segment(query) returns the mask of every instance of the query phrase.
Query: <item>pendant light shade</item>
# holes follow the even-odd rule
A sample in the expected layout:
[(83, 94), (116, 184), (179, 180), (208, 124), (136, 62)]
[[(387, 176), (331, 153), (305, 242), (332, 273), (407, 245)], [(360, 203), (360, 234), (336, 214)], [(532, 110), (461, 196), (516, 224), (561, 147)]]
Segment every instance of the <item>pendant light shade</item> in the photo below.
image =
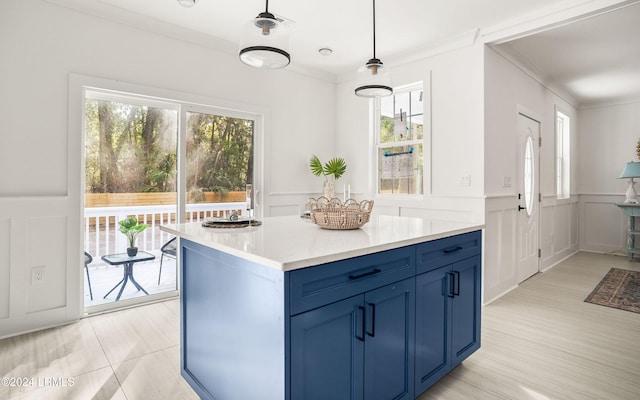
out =
[(355, 95), (362, 97), (381, 97), (391, 95), (393, 92), (390, 74), (388, 68), (385, 68), (381, 60), (376, 57), (376, 40), (375, 17), (375, 0), (373, 0), (373, 57), (363, 66), (358, 69), (356, 76), (356, 84)]
[(286, 66), (290, 63), (289, 44), (289, 34), (287, 25), (282, 21), (277, 19), (274, 15), (268, 12), (268, 0), (266, 0), (266, 9), (255, 18), (248, 22), (245, 27), (242, 40), (240, 46), (239, 56), (242, 62), (253, 67), (262, 68), (282, 68)]

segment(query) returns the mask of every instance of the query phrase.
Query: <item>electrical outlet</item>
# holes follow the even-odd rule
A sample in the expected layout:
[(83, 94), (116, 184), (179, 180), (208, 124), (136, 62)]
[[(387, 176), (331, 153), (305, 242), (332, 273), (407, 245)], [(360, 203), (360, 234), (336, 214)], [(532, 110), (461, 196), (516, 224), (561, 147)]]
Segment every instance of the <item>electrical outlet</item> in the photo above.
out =
[(503, 185), (503, 187), (507, 188), (512, 186), (512, 177), (510, 176), (504, 176)]
[(459, 185), (462, 186), (470, 186), (470, 175), (465, 175), (467, 176), (461, 176), (459, 179)]
[(45, 267), (43, 266), (39, 266), (37, 267), (33, 267), (32, 270), (32, 285), (35, 284), (43, 283), (44, 282), (45, 274)]

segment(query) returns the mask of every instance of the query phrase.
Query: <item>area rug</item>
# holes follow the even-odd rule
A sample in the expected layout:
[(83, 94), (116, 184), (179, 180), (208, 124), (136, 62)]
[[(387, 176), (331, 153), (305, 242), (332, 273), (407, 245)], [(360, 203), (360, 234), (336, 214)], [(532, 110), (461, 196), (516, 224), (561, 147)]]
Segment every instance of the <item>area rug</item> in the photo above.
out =
[(591, 303), (633, 312), (640, 313), (640, 272), (615, 268), (611, 268), (607, 274), (584, 301)]

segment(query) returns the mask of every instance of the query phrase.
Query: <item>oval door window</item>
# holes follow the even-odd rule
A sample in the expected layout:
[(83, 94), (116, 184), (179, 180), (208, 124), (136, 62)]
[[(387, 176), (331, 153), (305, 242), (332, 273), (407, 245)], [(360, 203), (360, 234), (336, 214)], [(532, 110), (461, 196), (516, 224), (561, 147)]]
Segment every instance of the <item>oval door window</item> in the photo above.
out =
[(523, 167), (524, 169), (523, 173), (524, 181), (524, 195), (525, 205), (526, 211), (528, 216), (531, 216), (533, 209), (533, 191), (534, 173), (533, 140), (531, 136), (528, 136), (526, 141)]

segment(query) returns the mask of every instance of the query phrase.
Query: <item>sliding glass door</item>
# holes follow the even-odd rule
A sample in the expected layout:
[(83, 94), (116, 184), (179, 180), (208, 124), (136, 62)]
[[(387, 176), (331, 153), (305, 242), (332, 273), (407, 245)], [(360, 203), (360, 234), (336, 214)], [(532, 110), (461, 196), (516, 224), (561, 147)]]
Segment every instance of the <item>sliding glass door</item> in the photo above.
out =
[[(172, 236), (160, 230), (159, 225), (180, 222), (201, 221), (208, 218), (224, 218), (232, 213), (243, 214), (247, 208), (245, 186), (254, 182), (254, 137), (256, 122), (255, 116), (217, 108), (91, 88), (84, 91), (85, 171), (84, 213), (85, 285), (84, 303), (86, 312), (99, 311), (178, 295), (178, 284), (176, 242)], [(131, 217), (139, 224), (146, 225), (134, 241), (139, 253), (134, 257), (127, 255), (129, 240), (120, 230), (122, 221)]]

